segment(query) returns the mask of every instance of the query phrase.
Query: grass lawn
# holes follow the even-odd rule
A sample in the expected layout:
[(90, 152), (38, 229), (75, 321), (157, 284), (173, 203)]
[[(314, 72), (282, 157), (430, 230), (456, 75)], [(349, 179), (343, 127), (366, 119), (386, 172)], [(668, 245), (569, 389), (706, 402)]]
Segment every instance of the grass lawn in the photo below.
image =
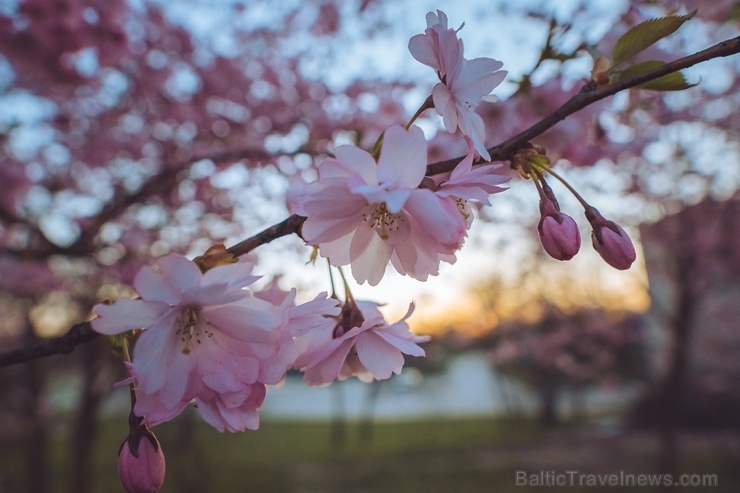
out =
[[(260, 431), (237, 434), (219, 434), (192, 416), (182, 416), (155, 429), (167, 458), (167, 478), (161, 493), (243, 492), (318, 493), (484, 492), (546, 490), (552, 488), (528, 488), (515, 486), (515, 470), (577, 470), (590, 473), (649, 472), (654, 461), (655, 449), (652, 437), (641, 435), (622, 437), (595, 437), (573, 429), (545, 430), (533, 422), (509, 419), (446, 419), (376, 424), (371, 439), (360, 440), (364, 430), (360, 423), (347, 423), (343, 440), (339, 439), (336, 428), (325, 422), (263, 421)], [(740, 472), (736, 466), (740, 462), (730, 448), (699, 440), (689, 444), (682, 472), (718, 474), (719, 488), (682, 488), (686, 491), (740, 492)], [(122, 492), (116, 474), (116, 452), (126, 432), (125, 419), (105, 422), (96, 449), (95, 477), (99, 492)], [(24, 492), (21, 481), (24, 465), (19, 454), (22, 444), (0, 443), (0, 477), (6, 481), (6, 491), (0, 483), (0, 493)], [(58, 424), (54, 450), (54, 493), (68, 490), (69, 447), (64, 424)], [(584, 487), (580, 488), (555, 488), (560, 491), (654, 491), (653, 489)]]

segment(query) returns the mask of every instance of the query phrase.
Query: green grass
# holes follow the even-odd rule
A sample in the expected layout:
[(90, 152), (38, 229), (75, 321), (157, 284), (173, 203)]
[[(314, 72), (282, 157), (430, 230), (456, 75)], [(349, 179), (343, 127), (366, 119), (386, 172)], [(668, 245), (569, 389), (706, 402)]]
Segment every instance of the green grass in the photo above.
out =
[[(361, 440), (361, 423), (347, 423), (344, 440), (338, 441), (329, 422), (306, 422), (264, 421), (259, 431), (238, 434), (218, 433), (201, 422), (197, 416), (186, 415), (155, 429), (167, 458), (167, 478), (161, 493), (245, 492), (254, 493), (361, 493), (372, 492), (395, 493), (418, 492), (522, 492), (530, 489), (514, 486), (515, 469), (578, 469), (585, 472), (646, 471), (655, 456), (649, 439), (614, 441), (582, 440), (578, 429), (545, 430), (533, 422), (511, 419), (445, 419), (375, 424), (372, 440)], [(127, 431), (124, 418), (103, 422), (96, 449), (94, 473), (98, 492), (122, 492), (116, 473), (116, 452)], [(711, 488), (711, 492), (739, 492), (740, 474), (735, 466), (737, 458), (719, 452), (694, 454), (684, 472), (717, 472), (720, 477), (720, 488)], [(70, 438), (64, 420), (55, 424), (52, 493), (69, 491)], [(4, 443), (0, 441), (0, 477), (11, 480), (4, 493), (25, 492), (21, 482), (23, 469), (23, 443)], [(559, 488), (560, 491), (625, 491), (618, 488)]]

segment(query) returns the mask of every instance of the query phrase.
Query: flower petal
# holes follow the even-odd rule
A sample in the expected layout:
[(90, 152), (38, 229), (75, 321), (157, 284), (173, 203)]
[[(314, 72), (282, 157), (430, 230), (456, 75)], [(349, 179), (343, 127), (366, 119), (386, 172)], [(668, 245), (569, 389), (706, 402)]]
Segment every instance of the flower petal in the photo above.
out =
[(387, 379), (394, 373), (400, 373), (403, 366), (404, 360), (402, 353), (379, 336), (374, 331), (370, 330), (359, 335), (355, 345), (360, 362), (379, 379)]
[(427, 163), (427, 146), (423, 132), (418, 126), (412, 126), (408, 131), (399, 125), (394, 125), (386, 130), (377, 167), (377, 174), (379, 182), (389, 188), (414, 188), (418, 186), (425, 175)]
[(133, 285), (135, 290), (143, 300), (150, 301), (159, 301), (164, 302), (170, 305), (177, 305), (181, 300), (180, 292), (173, 287), (166, 279), (161, 272), (156, 270), (150, 266), (143, 266), (137, 273), (134, 279)]
[(366, 281), (371, 285), (375, 286), (379, 283), (383, 276), (393, 250), (393, 247), (381, 238), (374, 229), (363, 223), (357, 230), (352, 240), (350, 247), (351, 268), (353, 276), (360, 285)]
[[(202, 275), (202, 273), (196, 264), (182, 255), (170, 254), (158, 259), (156, 264), (161, 270), (167, 283), (171, 285), (178, 292), (182, 293), (199, 285)], [(135, 286), (138, 293), (138, 286)]]
[(99, 316), (91, 321), (92, 329), (99, 333), (107, 335), (119, 334), (130, 330), (150, 327), (156, 323), (170, 307), (164, 302), (137, 300), (122, 298), (111, 304), (99, 304), (94, 307), (92, 312)]
[(428, 234), (443, 244), (458, 246), (462, 243), (465, 232), (465, 223), (455, 204), (451, 199), (438, 196), (428, 189), (415, 190), (407, 202), (406, 209)]
[(453, 133), (457, 130), (458, 122), (458, 114), (453, 95), (449, 88), (444, 83), (439, 83), (433, 88), (432, 95), (435, 108), (439, 115), (443, 117), (443, 123), (447, 131)]
[(304, 372), (304, 381), (311, 386), (324, 385), (330, 383), (336, 379), (345, 361), (350, 350), (354, 344), (354, 339), (347, 340), (343, 339), (334, 339), (327, 344), (326, 348), (332, 350), (329, 352), (321, 349), (316, 352), (314, 356), (309, 357), (309, 363)]
[(360, 175), (368, 185), (378, 185), (378, 176), (376, 163), (371, 154), (364, 150), (352, 145), (344, 145), (336, 147), (335, 152), (336, 158), (349, 169)]

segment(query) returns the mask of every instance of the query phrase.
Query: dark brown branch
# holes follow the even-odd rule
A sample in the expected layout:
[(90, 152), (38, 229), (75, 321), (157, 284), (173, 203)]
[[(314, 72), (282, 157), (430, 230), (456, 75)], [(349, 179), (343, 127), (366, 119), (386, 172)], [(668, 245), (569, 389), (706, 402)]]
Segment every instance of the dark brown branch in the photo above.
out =
[(68, 354), (74, 351), (77, 346), (91, 341), (101, 335), (94, 331), (89, 322), (83, 322), (75, 325), (65, 334), (59, 337), (50, 339), (34, 346), (19, 349), (0, 354), (0, 367), (3, 367), (57, 354)]
[[(586, 84), (583, 90), (541, 121), (510, 139), (489, 149), (493, 161), (509, 160), (517, 150), (532, 139), (540, 135), (570, 115), (599, 100), (604, 99), (619, 92), (710, 59), (729, 56), (740, 52), (740, 36), (730, 40), (726, 40), (700, 52), (682, 58), (624, 80), (598, 88), (592, 88)], [(85, 322), (72, 327), (67, 334), (30, 348), (23, 348), (0, 355), (0, 367), (6, 366), (52, 355), (72, 352), (76, 346), (91, 341), (99, 335), (92, 330), (89, 323)], [(299, 232), (305, 218), (294, 214), (283, 221), (229, 248), (229, 253), (239, 256), (247, 253), (260, 245), (266, 244), (280, 237)], [(451, 171), (463, 157), (430, 164), (427, 168), (427, 176)]]
[(287, 235), (300, 232), (298, 231), (307, 218), (294, 214), (283, 221), (279, 223), (267, 228), (261, 232), (227, 249), (228, 252), (236, 256), (240, 256), (247, 253), (260, 245), (268, 243), (273, 240)]
[[(663, 76), (689, 67), (710, 59), (729, 56), (740, 52), (740, 36), (719, 43), (709, 48), (621, 81), (598, 88), (590, 88), (587, 84), (583, 90), (541, 121), (508, 140), (488, 149), (493, 161), (509, 160), (517, 150), (532, 139), (540, 135), (567, 117), (595, 102), (604, 99), (617, 93)], [(229, 252), (237, 256), (242, 255), (261, 245), (283, 236), (298, 232), (306, 218), (294, 214), (285, 220), (229, 248)], [(462, 160), (463, 156), (431, 164), (427, 168), (427, 176), (450, 172)]]
[[(604, 99), (619, 92), (711, 59), (729, 56), (740, 52), (740, 36), (735, 38), (721, 42), (697, 53), (684, 57), (626, 79), (604, 86), (596, 88), (590, 88), (587, 84), (580, 93), (574, 96), (559, 108), (539, 122), (506, 141), (488, 149), (493, 161), (502, 161), (510, 159), (514, 152), (532, 139), (540, 135), (570, 115), (597, 101)], [(463, 158), (459, 157), (431, 164), (427, 168), (427, 176), (450, 172)]]

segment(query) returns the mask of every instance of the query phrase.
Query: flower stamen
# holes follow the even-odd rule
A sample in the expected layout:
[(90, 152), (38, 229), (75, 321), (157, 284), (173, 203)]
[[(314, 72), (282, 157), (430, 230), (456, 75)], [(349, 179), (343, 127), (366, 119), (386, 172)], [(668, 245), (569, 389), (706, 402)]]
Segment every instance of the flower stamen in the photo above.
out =
[(363, 212), (363, 220), (369, 223), (371, 227), (375, 229), (379, 236), (384, 240), (388, 240), (391, 233), (395, 232), (401, 229), (401, 225), (407, 220), (399, 214), (394, 214), (388, 211), (385, 203), (381, 203), (372, 205), (368, 204), (369, 212)]
[(213, 335), (211, 331), (207, 330), (202, 322), (200, 314), (200, 307), (194, 306), (185, 306), (177, 317), (176, 324), (177, 329), (176, 332), (180, 337), (181, 341), (185, 343), (182, 353), (188, 355), (191, 351), (191, 342), (194, 338), (197, 344), (202, 344), (201, 335), (205, 334), (208, 338)]

